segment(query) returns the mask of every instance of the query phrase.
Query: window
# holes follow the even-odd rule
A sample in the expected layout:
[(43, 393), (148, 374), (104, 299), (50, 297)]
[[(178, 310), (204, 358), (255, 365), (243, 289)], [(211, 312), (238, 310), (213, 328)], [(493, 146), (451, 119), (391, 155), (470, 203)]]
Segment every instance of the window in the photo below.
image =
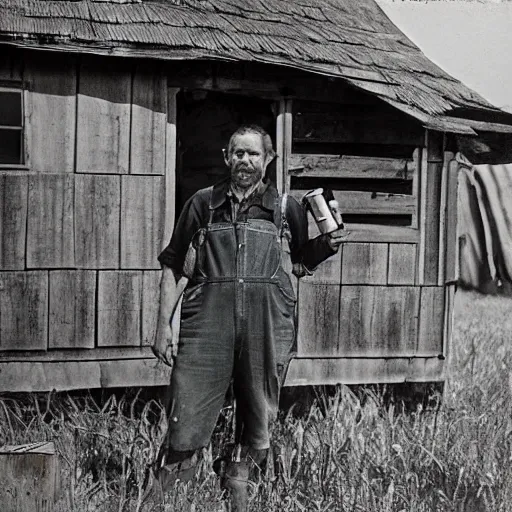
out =
[(24, 163), (23, 138), (23, 92), (21, 88), (0, 86), (0, 165), (19, 165)]

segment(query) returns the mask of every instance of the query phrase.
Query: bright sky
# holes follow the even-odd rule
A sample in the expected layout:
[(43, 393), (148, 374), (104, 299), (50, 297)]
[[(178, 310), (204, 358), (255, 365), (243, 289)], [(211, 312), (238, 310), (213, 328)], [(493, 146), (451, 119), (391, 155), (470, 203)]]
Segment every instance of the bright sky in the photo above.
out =
[(395, 24), (433, 61), (449, 73), (483, 96), (493, 104), (512, 112), (512, 0), (377, 0), (377, 2)]

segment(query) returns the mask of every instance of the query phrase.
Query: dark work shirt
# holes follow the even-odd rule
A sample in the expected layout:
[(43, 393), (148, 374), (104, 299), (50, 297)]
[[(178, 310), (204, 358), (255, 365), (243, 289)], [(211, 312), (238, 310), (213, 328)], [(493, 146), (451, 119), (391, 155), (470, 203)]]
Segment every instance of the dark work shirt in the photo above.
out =
[[(212, 193), (213, 223), (222, 222), (243, 222), (249, 219), (259, 219), (274, 222), (274, 209), (277, 205), (278, 191), (270, 181), (265, 181), (248, 197), (239, 202), (235, 195), (230, 191), (230, 179), (215, 184)], [(209, 189), (202, 189), (192, 196), (185, 204), (173, 233), (170, 243), (161, 253), (158, 258), (160, 263), (174, 270), (176, 274), (181, 274), (186, 253), (194, 234), (201, 228), (206, 226), (210, 217), (209, 203), (210, 199)], [(329, 245), (327, 235), (321, 235), (312, 240), (308, 240), (308, 223), (305, 209), (294, 197), (288, 196), (285, 213), (291, 235), (290, 252), (292, 263), (301, 263), (310, 271), (314, 270), (318, 264), (336, 252)]]

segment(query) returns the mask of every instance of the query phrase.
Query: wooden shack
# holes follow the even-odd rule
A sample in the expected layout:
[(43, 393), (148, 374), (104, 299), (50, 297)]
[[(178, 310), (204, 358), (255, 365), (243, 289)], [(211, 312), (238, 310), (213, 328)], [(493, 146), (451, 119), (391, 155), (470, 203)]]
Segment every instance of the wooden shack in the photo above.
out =
[(442, 380), (449, 344), (456, 275), (457, 152), (466, 147), (486, 163), (485, 135), (498, 142), (512, 133), (512, 116), (499, 110), (427, 60), (371, 0), (302, 0), (298, 2), (275, 0), (0, 0), (0, 391), (15, 391), (161, 385), (169, 381), (169, 371), (152, 356), (150, 346), (156, 323), (160, 269), (156, 256), (169, 239), (183, 202), (193, 192), (218, 180), (225, 172), (220, 151), (233, 129), (243, 121), (265, 125), (274, 138), (279, 156), (271, 172), (280, 190), (299, 196), (306, 190), (320, 186), (332, 188), (344, 213), (348, 233), (339, 253), (298, 284), (298, 351), (287, 376), (288, 385)]

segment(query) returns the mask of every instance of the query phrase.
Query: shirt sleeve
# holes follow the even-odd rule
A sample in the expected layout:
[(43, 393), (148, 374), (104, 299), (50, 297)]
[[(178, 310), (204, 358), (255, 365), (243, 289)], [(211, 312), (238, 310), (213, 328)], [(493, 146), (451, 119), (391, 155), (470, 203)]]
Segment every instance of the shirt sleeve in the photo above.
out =
[(323, 261), (336, 253), (336, 249), (332, 249), (328, 241), (328, 235), (320, 235), (313, 239), (309, 240), (308, 233), (308, 223), (306, 210), (293, 196), (288, 196), (286, 208), (286, 218), (290, 229), (291, 235), (290, 251), (292, 263), (301, 263), (305, 266), (307, 270), (312, 271)]
[(204, 207), (202, 198), (199, 194), (195, 194), (185, 203), (174, 230), (170, 241), (166, 248), (158, 255), (158, 260), (161, 264), (171, 268), (176, 274), (182, 274), (184, 260), (190, 243), (194, 235), (202, 225), (202, 218), (204, 215)]

